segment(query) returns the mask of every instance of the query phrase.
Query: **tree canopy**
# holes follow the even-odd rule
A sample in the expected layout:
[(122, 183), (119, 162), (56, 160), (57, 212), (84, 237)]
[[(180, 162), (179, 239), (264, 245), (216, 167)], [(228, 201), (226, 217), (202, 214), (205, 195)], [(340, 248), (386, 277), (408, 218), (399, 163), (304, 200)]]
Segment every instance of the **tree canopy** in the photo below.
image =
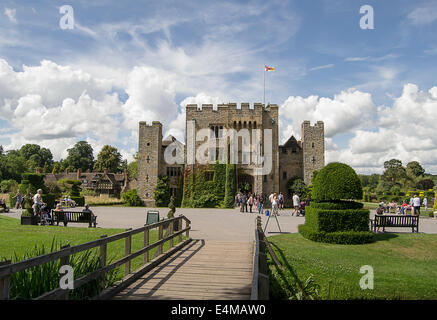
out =
[(68, 155), (66, 159), (65, 158), (65, 163), (72, 168), (77, 169), (81, 169), (82, 171), (93, 170), (94, 163), (93, 148), (88, 142), (84, 141), (78, 141), (71, 149), (67, 149)]
[(109, 145), (105, 145), (102, 149), (98, 155), (97, 160), (94, 165), (94, 171), (103, 172), (106, 168), (110, 172), (118, 172), (122, 171), (122, 166), (123, 164), (121, 155), (116, 148)]

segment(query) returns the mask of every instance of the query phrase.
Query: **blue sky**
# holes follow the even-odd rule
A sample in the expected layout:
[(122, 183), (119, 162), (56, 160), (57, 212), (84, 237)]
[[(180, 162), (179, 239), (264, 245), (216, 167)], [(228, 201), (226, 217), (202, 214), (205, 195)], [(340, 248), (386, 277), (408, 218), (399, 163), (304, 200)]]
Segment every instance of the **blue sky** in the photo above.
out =
[[(0, 71), (0, 143), (9, 148), (17, 148), (23, 143), (41, 143), (51, 148), (57, 158), (65, 157), (65, 150), (80, 139), (87, 139), (97, 151), (105, 144), (116, 145), (127, 159), (131, 159), (137, 148), (137, 127), (140, 120), (163, 122), (165, 132), (183, 138), (184, 105), (188, 103), (257, 102), (262, 101), (263, 64), (276, 67), (276, 72), (266, 74), (266, 101), (280, 105), (281, 121), (281, 142), (293, 134), (300, 138), (300, 122), (305, 119), (325, 121), (326, 131), (327, 161), (344, 160), (362, 173), (379, 172), (385, 160), (395, 157), (405, 162), (419, 160), (429, 172), (437, 173), (437, 138), (432, 136), (436, 117), (431, 110), (437, 106), (437, 32), (437, 1), (219, 1), (6, 1), (0, 5), (0, 57), (3, 61)], [(59, 8), (67, 3), (74, 9), (74, 30), (61, 30)], [(374, 12), (374, 30), (360, 29), (360, 8), (364, 5), (372, 5)], [(41, 114), (41, 119), (25, 125), (19, 119), (34, 119)]]

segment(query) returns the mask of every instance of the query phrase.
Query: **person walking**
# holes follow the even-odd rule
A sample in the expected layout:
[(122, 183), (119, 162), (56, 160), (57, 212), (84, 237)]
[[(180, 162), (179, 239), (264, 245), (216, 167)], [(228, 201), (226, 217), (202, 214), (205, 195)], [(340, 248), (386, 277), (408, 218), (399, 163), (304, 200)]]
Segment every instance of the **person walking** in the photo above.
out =
[(309, 206), (311, 201), (310, 196), (309, 194), (308, 194), (305, 201), (305, 206)]
[(43, 202), (42, 197), (42, 189), (38, 189), (36, 194), (33, 197), (33, 205), (34, 213), (35, 215), (39, 215), (41, 208), (45, 203)]
[(252, 209), (254, 200), (252, 194), (249, 194), (248, 204), (249, 204), (250, 213), (252, 213)]
[(21, 192), (19, 190), (16, 196), (16, 209), (21, 209), (22, 207), (23, 196)]
[(292, 199), (293, 199), (293, 203), (294, 211), (293, 210), (292, 214), (293, 216), (296, 212), (296, 217), (299, 212), (300, 203), (300, 199), (296, 192), (295, 192)]
[(419, 217), (420, 213), (420, 198), (415, 194), (413, 198), (413, 205), (414, 211), (414, 215), (418, 215)]
[(279, 202), (279, 209), (282, 210), (284, 206), (284, 197), (281, 191), (278, 198)]
[(425, 211), (429, 210), (428, 209), (428, 201), (427, 197), (424, 197), (423, 202), (424, 208), (425, 206)]
[(242, 212), (248, 212), (247, 207), (248, 202), (248, 198), (246, 193), (244, 193), (242, 198), (242, 202), (243, 210)]
[(263, 196), (262, 193), (259, 197), (258, 202), (258, 212), (259, 214), (263, 214)]
[(277, 195), (278, 194), (274, 193), (272, 199), (272, 214), (275, 215), (279, 216), (278, 209), (279, 204), (279, 200)]

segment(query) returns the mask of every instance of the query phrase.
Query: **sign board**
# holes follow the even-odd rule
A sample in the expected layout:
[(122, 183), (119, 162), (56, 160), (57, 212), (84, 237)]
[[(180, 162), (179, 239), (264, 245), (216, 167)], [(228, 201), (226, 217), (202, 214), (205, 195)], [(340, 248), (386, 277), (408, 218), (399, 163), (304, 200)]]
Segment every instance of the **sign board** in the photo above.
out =
[(154, 210), (150, 210), (148, 211), (147, 212), (146, 223), (147, 225), (159, 222), (159, 211)]

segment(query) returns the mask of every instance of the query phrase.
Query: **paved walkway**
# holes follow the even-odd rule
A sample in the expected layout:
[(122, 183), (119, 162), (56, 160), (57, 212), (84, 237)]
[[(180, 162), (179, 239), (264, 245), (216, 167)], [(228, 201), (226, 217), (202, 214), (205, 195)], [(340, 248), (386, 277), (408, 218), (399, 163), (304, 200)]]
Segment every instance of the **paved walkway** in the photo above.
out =
[[(191, 235), (193, 239), (199, 239), (221, 241), (244, 242), (250, 242), (254, 240), (255, 218), (258, 214), (240, 213), (238, 209), (203, 209), (177, 208), (176, 215), (182, 214), (192, 221), (192, 226)], [(98, 217), (98, 227), (103, 228), (135, 228), (143, 226), (145, 223), (147, 210), (152, 210), (152, 208), (108, 207), (96, 207), (92, 209)], [(301, 217), (291, 216), (292, 210), (286, 209), (278, 218), (282, 233), (294, 233), (298, 232), (298, 225), (305, 223), (305, 218)], [(419, 232), (426, 233), (437, 234), (437, 218), (420, 217)], [(279, 234), (279, 230), (275, 220), (270, 219), (266, 233), (269, 236)], [(389, 232), (411, 232), (411, 228), (385, 228)], [(21, 210), (12, 210), (12, 212), (4, 215), (20, 218)], [(166, 217), (168, 210), (167, 208), (156, 208), (160, 213), (160, 217)], [(86, 227), (86, 224), (69, 224), (68, 227)], [(262, 219), (263, 224), (267, 222), (267, 217), (263, 214)], [(372, 220), (375, 213), (373, 210), (371, 216)], [(79, 210), (82, 208), (77, 208), (73, 210)]]

